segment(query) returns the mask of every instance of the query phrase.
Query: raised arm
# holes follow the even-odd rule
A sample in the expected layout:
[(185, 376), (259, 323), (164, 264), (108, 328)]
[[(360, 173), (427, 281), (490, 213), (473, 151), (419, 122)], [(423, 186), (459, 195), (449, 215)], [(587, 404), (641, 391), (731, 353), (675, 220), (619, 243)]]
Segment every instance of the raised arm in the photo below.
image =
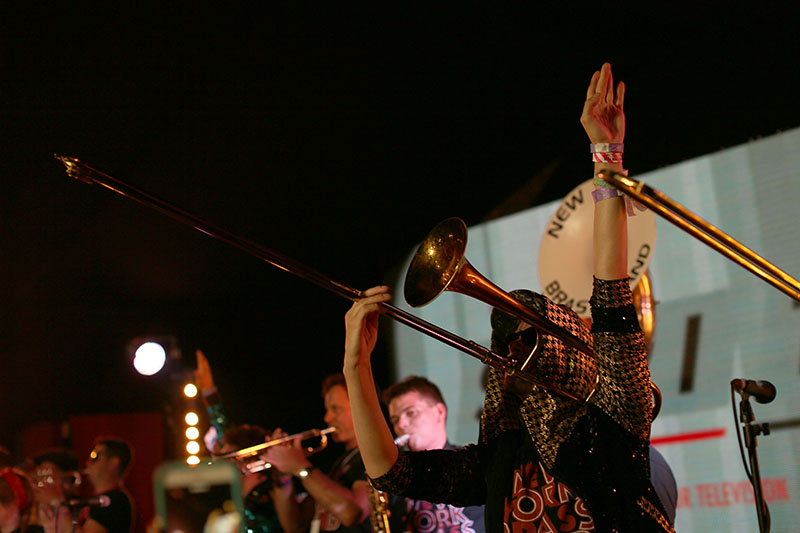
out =
[(210, 426), (211, 426), (205, 435), (204, 440), (209, 451), (217, 452), (225, 433), (233, 425), (226, 415), (221, 396), (215, 384), (209, 362), (203, 351), (196, 349), (197, 368), (194, 372), (195, 383), (200, 391), (203, 403), (208, 413)]
[(371, 367), (371, 354), (377, 341), (377, 333), (380, 304), (391, 299), (388, 286), (377, 286), (364, 292), (364, 298), (354, 303), (345, 316), (346, 335), (343, 373), (346, 380), (356, 435), (361, 453), (368, 475), (373, 478), (380, 477), (388, 471), (397, 459), (398, 451), (389, 428), (382, 413)]
[[(587, 91), (587, 96), (581, 118), (581, 122), (592, 144), (623, 144), (625, 135), (625, 126), (624, 105), (625, 87), (623, 82), (618, 83), (615, 91), (610, 63), (605, 63), (600, 70), (594, 73)], [(594, 275), (599, 279), (612, 280), (621, 279), (627, 276), (627, 225), (623, 197), (619, 196), (613, 196), (596, 202), (594, 220)], [(622, 172), (623, 168), (620, 156), (610, 156), (597, 158), (609, 160), (607, 162), (595, 162), (595, 173), (605, 169)], [(607, 152), (619, 153), (611, 149)], [(604, 189), (596, 185), (597, 190)]]
[[(600, 376), (599, 390), (592, 401), (630, 432), (645, 439), (649, 436), (651, 417), (651, 389), (643, 335), (639, 327), (629, 285), (627, 270), (627, 216), (623, 196), (618, 196), (616, 191), (604, 186), (605, 182), (595, 179), (594, 246), (594, 274), (596, 279), (591, 301), (595, 358)], [(588, 89), (581, 120), (595, 151), (595, 164), (595, 173), (606, 169), (623, 173), (621, 155), (625, 132), (624, 100), (625, 86), (620, 82), (615, 89), (610, 65), (606, 63), (593, 76)]]

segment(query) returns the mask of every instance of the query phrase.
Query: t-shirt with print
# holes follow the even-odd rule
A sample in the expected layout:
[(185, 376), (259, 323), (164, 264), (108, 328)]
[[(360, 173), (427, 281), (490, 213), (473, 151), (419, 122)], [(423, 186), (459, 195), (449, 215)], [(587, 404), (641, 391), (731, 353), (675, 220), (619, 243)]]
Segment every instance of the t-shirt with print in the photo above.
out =
[[(399, 496), (392, 496), (390, 502), (390, 527), (392, 533), (484, 533), (485, 529), (484, 520), (484, 506), (477, 506), (457, 507), (441, 503), (436, 503)], [(450, 450), (457, 448), (448, 441), (443, 449)]]
[(534, 533), (547, 532), (560, 533), (591, 532), (595, 531), (593, 520), (583, 500), (575, 494), (569, 487), (553, 477), (542, 463), (534, 446), (526, 439), (527, 444), (518, 448), (510, 493), (505, 495), (504, 520), (506, 533)]

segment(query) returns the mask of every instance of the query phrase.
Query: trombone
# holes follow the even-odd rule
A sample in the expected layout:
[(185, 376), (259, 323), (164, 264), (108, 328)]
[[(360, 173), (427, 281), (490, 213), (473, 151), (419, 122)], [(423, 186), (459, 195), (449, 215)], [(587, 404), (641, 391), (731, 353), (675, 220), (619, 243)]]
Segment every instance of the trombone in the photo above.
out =
[(729, 259), (786, 294), (800, 303), (800, 282), (762, 257), (659, 191), (643, 183), (628, 177), (621, 173), (608, 170), (599, 171), (597, 176), (632, 198), (645, 205), (674, 225), (685, 231)]
[(238, 465), (243, 475), (260, 472), (272, 468), (271, 464), (260, 457), (260, 453), (265, 449), (291, 441), (303, 441), (318, 437), (320, 438), (320, 442), (316, 447), (310, 446), (304, 447), (304, 451), (308, 456), (319, 452), (325, 449), (327, 445), (328, 439), (327, 435), (335, 431), (332, 426), (322, 430), (314, 429), (299, 433), (275, 439), (256, 445), (225, 454), (214, 456), (212, 461), (227, 459), (231, 460)]
[[(514, 375), (532, 384), (548, 388), (554, 392), (578, 401), (587, 401), (591, 393), (583, 400), (565, 391), (558, 390), (538, 379), (530, 368), (542, 346), (539, 328), (560, 338), (567, 344), (592, 355), (592, 348), (567, 331), (537, 315), (498, 288), (470, 266), (463, 255), (466, 245), (466, 224), (459, 219), (450, 219), (437, 227), (433, 240), (445, 245), (441, 250), (448, 257), (451, 268), (447, 273), (447, 282), (432, 295), (430, 300), (447, 288), (473, 296), (489, 304), (509, 312), (536, 327), (536, 342), (531, 352), (522, 360), (500, 355), (473, 341), (465, 339), (388, 303), (381, 303), (383, 313), (393, 319), (482, 361), (510, 375)], [(55, 155), (56, 159), (63, 163), (69, 176), (91, 184), (97, 184), (144, 205), (254, 256), (282, 270), (300, 277), (351, 301), (358, 301), (362, 296), (361, 291), (333, 280), (318, 271), (284, 255), (222, 228), (191, 214), (176, 206), (94, 168), (74, 157)], [(430, 257), (432, 247), (419, 249)], [(437, 276), (433, 271), (426, 269), (426, 276)], [(454, 243), (453, 247), (447, 247), (448, 240)], [(433, 261), (433, 266), (443, 261)]]

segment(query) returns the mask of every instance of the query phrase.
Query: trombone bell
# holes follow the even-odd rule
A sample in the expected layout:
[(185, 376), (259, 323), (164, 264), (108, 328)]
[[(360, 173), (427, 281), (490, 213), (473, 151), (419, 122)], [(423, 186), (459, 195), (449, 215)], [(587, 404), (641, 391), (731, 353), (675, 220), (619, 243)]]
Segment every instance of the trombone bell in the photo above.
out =
[[(446, 290), (460, 293), (473, 297), (521, 319), (543, 332), (558, 338), (568, 345), (588, 355), (594, 355), (591, 347), (567, 330), (551, 322), (512, 297), (477, 271), (464, 257), (467, 243), (467, 227), (464, 221), (455, 217), (446, 220), (437, 225), (420, 244), (407, 271), (404, 287), (404, 295), (409, 305), (413, 307), (424, 306)], [(533, 358), (529, 356), (516, 370), (522, 371)], [(508, 373), (516, 368), (506, 368)]]
[(467, 242), (467, 227), (463, 220), (454, 217), (439, 223), (426, 237), (421, 243), (407, 272), (404, 287), (404, 295), (407, 302), (411, 307), (421, 307), (428, 304), (446, 290), (455, 279), (465, 261), (465, 254)]

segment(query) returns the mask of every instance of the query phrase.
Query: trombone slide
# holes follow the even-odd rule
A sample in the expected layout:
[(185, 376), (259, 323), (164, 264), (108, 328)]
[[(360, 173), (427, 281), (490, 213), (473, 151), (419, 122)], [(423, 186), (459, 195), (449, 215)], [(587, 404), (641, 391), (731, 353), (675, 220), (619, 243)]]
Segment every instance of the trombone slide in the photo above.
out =
[(729, 259), (786, 294), (800, 303), (800, 282), (758, 254), (659, 191), (641, 182), (628, 177), (621, 173), (608, 170), (599, 171), (597, 176), (648, 207), (674, 225), (688, 233)]

